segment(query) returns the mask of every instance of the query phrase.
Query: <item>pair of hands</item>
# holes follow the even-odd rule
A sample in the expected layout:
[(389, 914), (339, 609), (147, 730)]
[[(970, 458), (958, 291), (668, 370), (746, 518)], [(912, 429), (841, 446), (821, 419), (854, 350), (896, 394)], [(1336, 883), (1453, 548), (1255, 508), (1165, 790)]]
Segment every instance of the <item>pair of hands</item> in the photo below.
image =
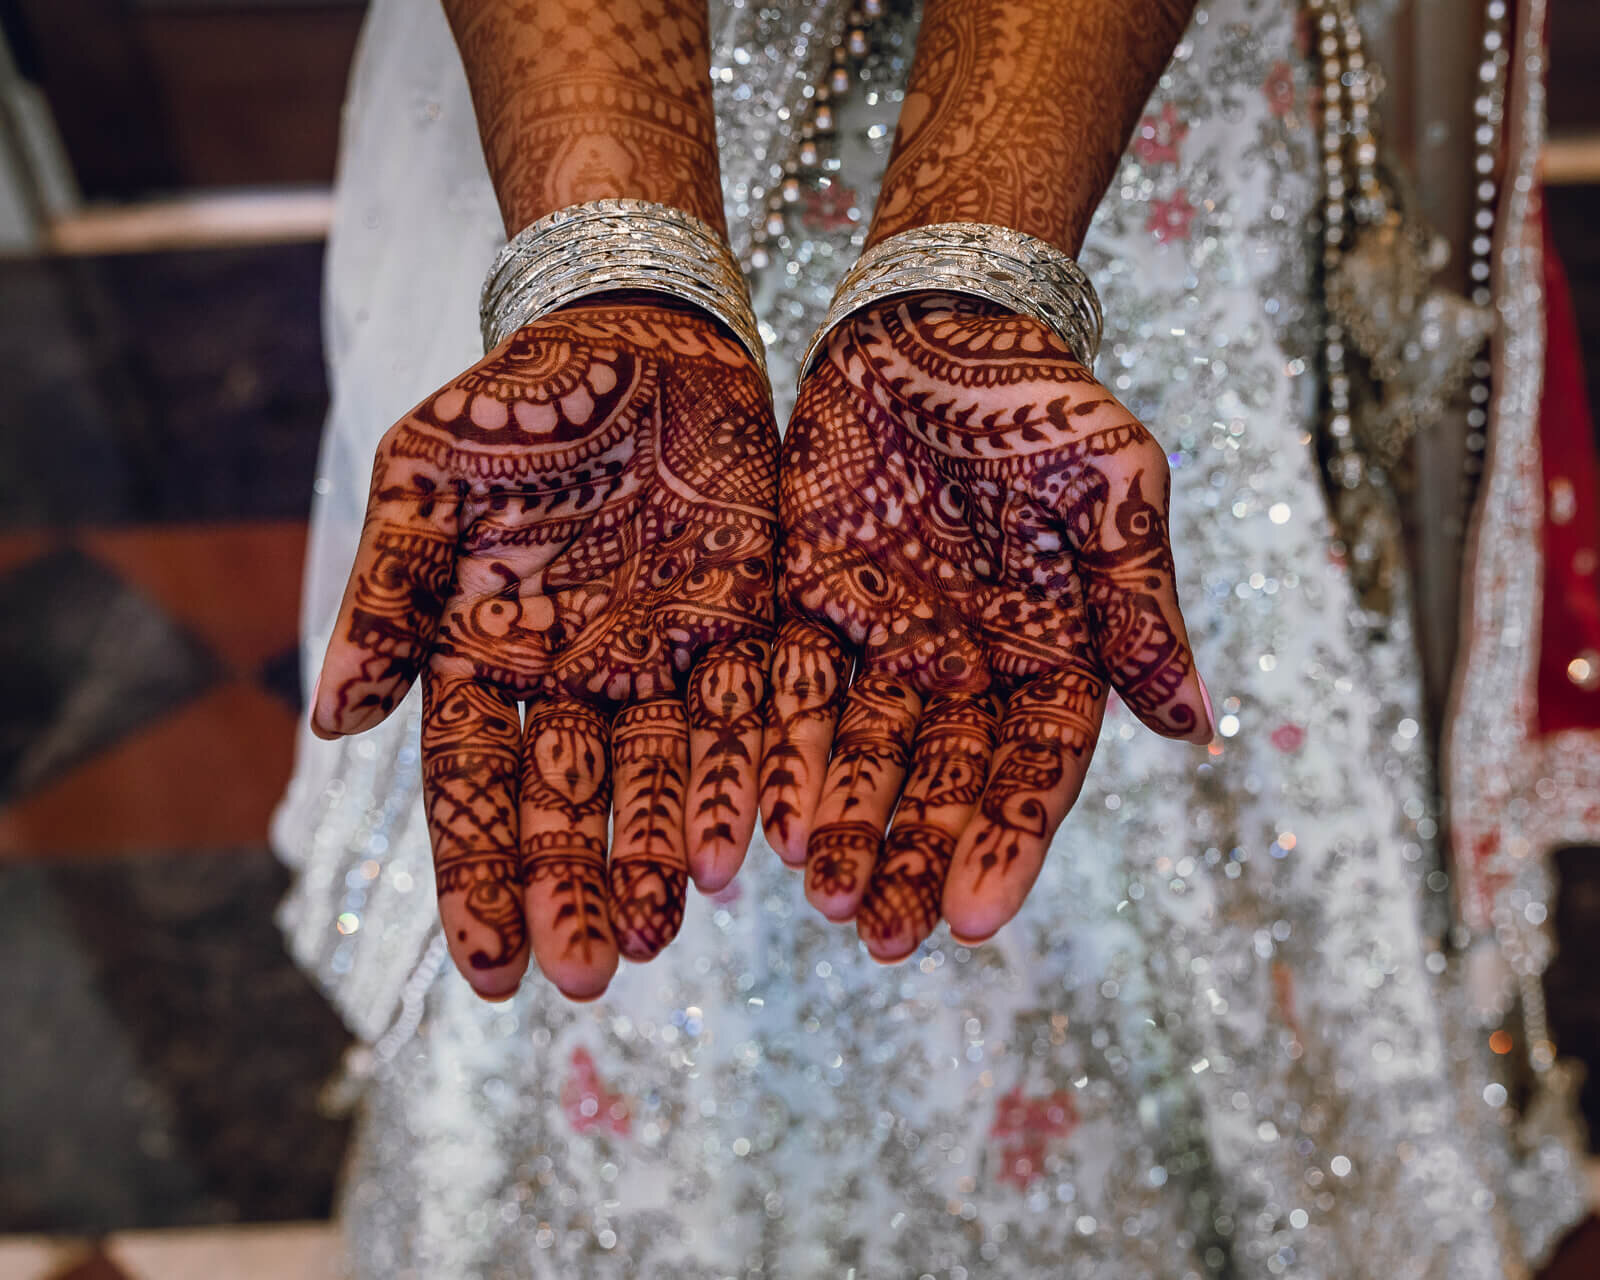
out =
[(1157, 733), (1208, 742), (1212, 719), (1178, 607), (1167, 528), (1167, 459), (1150, 435), (1041, 324), (970, 298), (927, 293), (886, 301), (839, 326), (802, 388), (781, 453), (768, 393), (747, 352), (703, 313), (650, 295), (574, 306), (529, 325), (405, 416), (380, 442), (361, 543), (314, 699), (312, 728), (324, 738), (359, 732), (381, 721), (422, 673), (424, 789), (443, 925), (455, 964), (482, 996), (509, 997), (532, 957), (569, 998), (602, 993), (621, 957), (649, 960), (678, 932), (690, 878), (705, 893), (725, 888), (742, 863), (758, 812), (784, 861), (805, 868), (806, 897), (832, 921), (852, 920), (873, 955), (888, 962), (908, 956), (944, 915), (963, 940), (986, 939), (1017, 912), (1086, 773), (1110, 684)]

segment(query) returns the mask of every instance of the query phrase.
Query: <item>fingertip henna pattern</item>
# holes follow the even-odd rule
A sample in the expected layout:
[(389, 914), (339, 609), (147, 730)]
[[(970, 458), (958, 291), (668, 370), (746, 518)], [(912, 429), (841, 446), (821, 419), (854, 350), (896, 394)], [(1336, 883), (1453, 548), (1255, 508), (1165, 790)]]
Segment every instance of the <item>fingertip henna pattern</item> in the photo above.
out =
[(997, 732), (999, 704), (995, 696), (972, 697), (941, 695), (930, 702), (918, 729), (912, 770), (899, 800), (881, 863), (872, 877), (857, 916), (858, 933), (876, 959), (891, 961), (907, 957), (938, 923), (945, 880), (959, 839), (981, 798)]
[(727, 643), (709, 650), (690, 681), (686, 700), (691, 762), (687, 815), (687, 830), (691, 874), (701, 891), (714, 894), (724, 888), (736, 873), (748, 847), (755, 818), (756, 769), (761, 745), (771, 644), (764, 641), (748, 640)]
[(521, 847), (527, 914), (532, 926), (534, 953), (542, 972), (570, 997), (598, 994), (617, 967), (617, 948), (607, 905), (606, 868), (606, 826), (611, 790), (607, 722), (593, 707), (574, 701), (530, 705), (524, 728), (521, 765)]
[(453, 957), (479, 992), (496, 997), (515, 987), (525, 967), (527, 938), (516, 846), (517, 819), (515, 797), (519, 728), (516, 706), (493, 690), (467, 679), (450, 682), (430, 678), (425, 684), (422, 740), (425, 805), (434, 846), (436, 881), (443, 927)]
[(684, 830), (688, 773), (688, 724), (682, 705), (675, 701), (663, 700), (626, 707), (612, 724), (612, 747), (616, 773), (616, 815), (614, 844), (609, 873), (611, 912), (622, 954), (635, 962), (651, 959), (675, 937), (683, 918), (688, 877)]
[(782, 625), (772, 651), (771, 684), (764, 735), (761, 780), (761, 812), (768, 840), (788, 865), (800, 865), (804, 861), (810, 819), (820, 793), (837, 717), (846, 691), (849, 662), (841, 645), (829, 629), (792, 618)]
[[(725, 863), (755, 820), (754, 767), (772, 621), (776, 432), (765, 385), (746, 353), (713, 322), (689, 308), (631, 301), (572, 308), (529, 326), (407, 415), (382, 441), (360, 549), (319, 687), (318, 727), (352, 733), (382, 718), (424, 667), (423, 764), (442, 918), (456, 963), (483, 995), (512, 990), (533, 951), (543, 972), (577, 999), (600, 993), (622, 955), (643, 959), (666, 945), (682, 920), (687, 821)], [(606, 863), (606, 818), (616, 791), (617, 855)], [(697, 733), (695, 793), (689, 797), (689, 728)]]
[[(966, 937), (988, 936), (1021, 905), (1053, 833), (1081, 787), (1111, 684), (1148, 724), (1174, 737), (1193, 734), (1201, 695), (1178, 606), (1166, 523), (1167, 461), (1150, 434), (1040, 324), (976, 299), (924, 293), (885, 302), (843, 324), (805, 383), (785, 443), (779, 507), (784, 534), (780, 602), (785, 618), (777, 644), (762, 805), (774, 843), (792, 860), (791, 832), (808, 832), (807, 895), (832, 919), (850, 918), (874, 955), (889, 961), (910, 953), (944, 912)], [(849, 658), (861, 671), (846, 695), (824, 787), (817, 787)], [(818, 670), (834, 681), (826, 701), (793, 696)]]

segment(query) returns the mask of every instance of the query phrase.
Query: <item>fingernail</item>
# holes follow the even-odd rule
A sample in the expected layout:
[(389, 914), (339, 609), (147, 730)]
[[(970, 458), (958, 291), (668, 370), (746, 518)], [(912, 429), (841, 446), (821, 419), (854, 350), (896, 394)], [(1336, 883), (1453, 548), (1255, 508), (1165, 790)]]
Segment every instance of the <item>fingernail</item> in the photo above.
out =
[(309, 701), (309, 709), (308, 722), (314, 735), (325, 740), (330, 740), (338, 736), (319, 721), (320, 697), (320, 691), (323, 677), (320, 669), (314, 681)]
[(1196, 673), (1209, 732), (1207, 738), (1198, 745), (1207, 745), (1214, 740), (1217, 732), (1217, 724), (1212, 702), (1209, 692), (1203, 677)]

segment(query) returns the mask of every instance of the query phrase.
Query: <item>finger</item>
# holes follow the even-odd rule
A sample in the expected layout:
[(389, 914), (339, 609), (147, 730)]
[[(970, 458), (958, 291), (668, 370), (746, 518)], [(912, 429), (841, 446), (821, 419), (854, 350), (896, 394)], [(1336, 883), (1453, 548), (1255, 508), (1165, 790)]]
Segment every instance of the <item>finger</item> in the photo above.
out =
[(1203, 744), (1211, 740), (1215, 728), (1208, 695), (1197, 671), (1178, 599), (1168, 525), (1169, 470), (1164, 454), (1145, 433), (1079, 469), (1063, 495), (1062, 509), (1083, 581), (1101, 663), (1123, 699), (1148, 727), (1164, 735)]
[(853, 918), (881, 849), (885, 829), (901, 790), (922, 702), (910, 685), (876, 672), (857, 678), (845, 702), (806, 854), (806, 897), (829, 920), (841, 921)]
[(611, 723), (615, 807), (613, 848), (609, 871), (610, 914), (620, 953), (632, 961), (649, 960), (671, 941), (682, 923), (688, 875), (685, 845), (685, 807), (689, 755), (687, 719), (681, 702), (662, 699), (625, 707)]
[(453, 679), (431, 672), (425, 677), (421, 741), (425, 803), (432, 843), (441, 921), (453, 960), (475, 990), (489, 1000), (510, 997), (527, 967), (528, 947), (518, 850), (517, 780), (520, 728), (517, 707), (496, 690), (468, 679)]
[(618, 966), (618, 949), (608, 913), (606, 875), (606, 828), (611, 799), (607, 722), (598, 712), (580, 702), (559, 700), (529, 706), (522, 738), (520, 786), (520, 841), (526, 910), (534, 958), (543, 974), (571, 999), (592, 999), (603, 992)]
[(1037, 877), (1051, 838), (1080, 791), (1104, 712), (1107, 691), (1103, 677), (1085, 664), (1044, 675), (1015, 692), (1008, 705), (978, 810), (959, 839), (943, 893), (942, 910), (956, 937), (971, 942), (988, 938), (1016, 914)]
[(767, 839), (787, 864), (797, 866), (804, 864), (809, 831), (823, 783), (829, 753), (850, 664), (839, 642), (825, 629), (804, 621), (792, 620), (783, 623), (774, 646), (767, 715), (763, 738), (760, 809)]
[(876, 959), (890, 963), (911, 954), (932, 931), (939, 919), (944, 884), (960, 835), (969, 822), (983, 792), (998, 731), (998, 704), (994, 698), (943, 694), (929, 701), (918, 728), (911, 768), (884, 847), (884, 855), (870, 879), (856, 918), (858, 934)]
[(392, 430), (378, 448), (370, 497), (356, 557), (316, 687), (310, 725), (323, 738), (359, 732), (383, 720), (407, 691), (430, 647), (444, 603), (450, 594), (455, 570), (459, 498), (427, 459), (403, 455), (403, 437)]
[(690, 759), (686, 836), (690, 871), (699, 890), (713, 894), (724, 888), (739, 870), (749, 845), (757, 810), (756, 766), (760, 755), (770, 645), (749, 639), (715, 646), (704, 655), (691, 678), (686, 701)]

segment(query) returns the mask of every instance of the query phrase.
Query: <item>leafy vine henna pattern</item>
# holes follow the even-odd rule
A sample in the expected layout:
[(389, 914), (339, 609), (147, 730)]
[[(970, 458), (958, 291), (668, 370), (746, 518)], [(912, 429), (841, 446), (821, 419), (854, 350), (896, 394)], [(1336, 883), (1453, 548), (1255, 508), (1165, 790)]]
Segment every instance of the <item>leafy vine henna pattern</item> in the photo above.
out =
[[(316, 695), (312, 726), (324, 737), (358, 732), (383, 719), (422, 672), (424, 789), (444, 928), (456, 964), (481, 994), (498, 998), (514, 990), (532, 953), (545, 975), (575, 999), (600, 994), (622, 956), (646, 960), (671, 940), (680, 925), (689, 875), (714, 891), (737, 871), (755, 821), (757, 772), (772, 634), (777, 437), (766, 386), (745, 351), (713, 321), (689, 307), (638, 295), (574, 306), (527, 327), (397, 422), (378, 447), (366, 524)], [(607, 820), (615, 799), (615, 846), (607, 863)]]
[(841, 324), (803, 386), (785, 443), (779, 505), (783, 538), (778, 631), (762, 767), (761, 807), (769, 838), (787, 862), (805, 867), (806, 896), (831, 920), (853, 919), (873, 955), (889, 961), (909, 954), (945, 914), (960, 937), (987, 938), (1017, 911), (1037, 875), (1051, 836), (1078, 795), (1112, 685), (1148, 726), (1170, 737), (1209, 742), (1212, 717), (1179, 610), (1167, 529), (1167, 458), (1151, 436), (1044, 326), (977, 299), (928, 292), (881, 303)]

